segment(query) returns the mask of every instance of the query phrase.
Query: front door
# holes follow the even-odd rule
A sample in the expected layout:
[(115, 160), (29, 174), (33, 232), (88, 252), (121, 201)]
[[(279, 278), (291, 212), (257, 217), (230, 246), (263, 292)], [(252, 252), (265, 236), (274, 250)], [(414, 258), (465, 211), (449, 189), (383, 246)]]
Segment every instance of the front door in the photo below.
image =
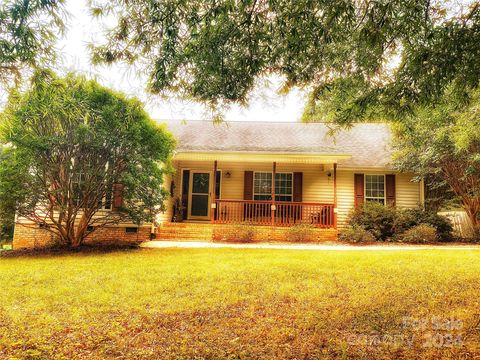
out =
[(190, 198), (189, 219), (206, 220), (210, 218), (210, 205), (211, 201), (210, 196), (211, 195), (210, 186), (211, 172), (203, 171), (191, 171), (190, 186)]

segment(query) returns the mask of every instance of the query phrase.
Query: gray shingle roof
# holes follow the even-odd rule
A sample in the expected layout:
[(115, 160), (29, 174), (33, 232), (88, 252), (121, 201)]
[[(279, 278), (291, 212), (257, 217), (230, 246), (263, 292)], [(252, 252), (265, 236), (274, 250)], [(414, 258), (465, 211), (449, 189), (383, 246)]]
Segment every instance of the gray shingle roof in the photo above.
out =
[(279, 122), (233, 122), (215, 123), (208, 121), (172, 121), (167, 123), (168, 129), (174, 134), (178, 141), (177, 152), (260, 152), (325, 154), (348, 154), (353, 157), (349, 160), (343, 160), (340, 164), (344, 167), (384, 168), (389, 166), (391, 158), (391, 133), (388, 124), (370, 123), (355, 124), (351, 129), (341, 129), (331, 134), (331, 126), (324, 123), (312, 123), (306, 124), (297, 122), (293, 123)]

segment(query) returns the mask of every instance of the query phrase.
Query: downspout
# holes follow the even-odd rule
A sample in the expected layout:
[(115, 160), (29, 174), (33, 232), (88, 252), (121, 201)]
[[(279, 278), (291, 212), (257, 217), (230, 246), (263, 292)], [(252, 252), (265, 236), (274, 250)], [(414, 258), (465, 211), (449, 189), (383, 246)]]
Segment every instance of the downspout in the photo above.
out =
[(419, 195), (420, 199), (419, 199), (421, 208), (422, 207), (425, 207), (425, 182), (423, 176), (419, 183), (419, 187), (420, 187), (419, 191)]

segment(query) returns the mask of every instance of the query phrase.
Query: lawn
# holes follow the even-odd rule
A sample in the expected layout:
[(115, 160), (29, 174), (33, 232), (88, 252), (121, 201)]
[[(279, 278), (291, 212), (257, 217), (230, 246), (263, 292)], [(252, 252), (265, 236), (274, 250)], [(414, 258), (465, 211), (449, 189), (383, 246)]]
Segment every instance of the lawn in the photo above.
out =
[(0, 257), (0, 358), (204, 358), (392, 358), (407, 357), (438, 358), (444, 356), (470, 358), (480, 355), (480, 251), (456, 250), (380, 251), (309, 251), (242, 249), (145, 249), (117, 251), (108, 253), (79, 253), (36, 256)]

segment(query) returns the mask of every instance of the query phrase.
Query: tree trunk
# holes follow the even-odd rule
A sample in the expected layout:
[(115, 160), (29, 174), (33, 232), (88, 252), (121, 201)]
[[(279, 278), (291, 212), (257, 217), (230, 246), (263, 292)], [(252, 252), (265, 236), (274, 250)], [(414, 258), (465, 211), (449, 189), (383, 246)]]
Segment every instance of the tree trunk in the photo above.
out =
[(470, 216), (470, 220), (472, 224), (473, 232), (473, 236), (476, 241), (480, 240), (480, 225), (478, 219), (478, 214), (475, 213)]
[(84, 212), (80, 220), (76, 230), (75, 232), (74, 241), (72, 244), (73, 247), (77, 247), (83, 244), (84, 240), (86, 236), (87, 230), (89, 223), (89, 215)]
[(473, 236), (474, 240), (479, 240), (480, 238), (480, 224), (478, 218), (478, 212), (476, 208), (476, 207), (466, 205), (465, 208), (468, 217), (472, 226)]

